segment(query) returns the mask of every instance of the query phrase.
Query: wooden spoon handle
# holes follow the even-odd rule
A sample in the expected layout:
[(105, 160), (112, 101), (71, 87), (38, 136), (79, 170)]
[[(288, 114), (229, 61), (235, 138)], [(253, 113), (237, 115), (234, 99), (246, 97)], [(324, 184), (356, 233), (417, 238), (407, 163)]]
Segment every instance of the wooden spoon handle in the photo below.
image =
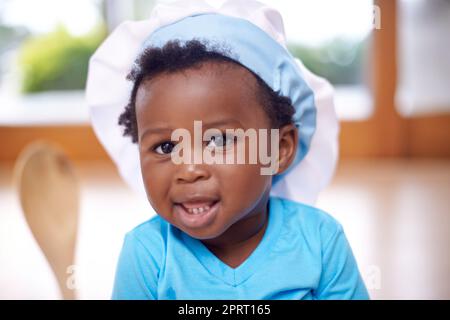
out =
[(79, 185), (73, 167), (70, 161), (58, 147), (45, 142), (36, 142), (26, 147), (19, 156), (14, 169), (14, 179), (17, 186), (20, 203), (27, 222), (36, 240), (47, 259), (57, 279), (62, 295), (64, 299), (75, 299), (74, 289), (69, 287), (68, 277), (73, 276), (67, 273), (68, 268), (74, 264), (74, 258), (77, 230), (79, 203)]

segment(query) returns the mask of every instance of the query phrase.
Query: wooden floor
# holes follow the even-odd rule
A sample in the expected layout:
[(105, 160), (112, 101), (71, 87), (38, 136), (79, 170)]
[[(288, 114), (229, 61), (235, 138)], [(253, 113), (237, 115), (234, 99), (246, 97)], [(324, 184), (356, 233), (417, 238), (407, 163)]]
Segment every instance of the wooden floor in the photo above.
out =
[[(343, 225), (356, 257), (362, 274), (373, 299), (450, 299), (450, 161), (422, 160), (359, 160), (347, 160), (339, 165), (335, 178), (330, 186), (321, 194), (317, 206), (335, 216)], [(112, 163), (75, 163), (80, 178), (81, 194), (81, 205), (79, 235), (75, 271), (77, 277), (78, 297), (84, 299), (94, 298), (109, 299), (116, 261), (122, 242), (123, 234), (137, 224), (151, 217), (154, 213), (144, 198), (140, 199), (123, 184)], [(51, 299), (59, 297), (57, 286), (47, 263), (28, 229), (21, 213), (16, 194), (11, 182), (12, 163), (0, 163), (0, 299), (11, 298)]]
[(377, 299), (450, 299), (450, 161), (417, 160), (411, 161), (375, 161), (356, 161), (343, 163), (339, 168), (332, 184), (321, 196), (317, 205), (335, 216), (343, 225), (358, 261), (372, 298)]

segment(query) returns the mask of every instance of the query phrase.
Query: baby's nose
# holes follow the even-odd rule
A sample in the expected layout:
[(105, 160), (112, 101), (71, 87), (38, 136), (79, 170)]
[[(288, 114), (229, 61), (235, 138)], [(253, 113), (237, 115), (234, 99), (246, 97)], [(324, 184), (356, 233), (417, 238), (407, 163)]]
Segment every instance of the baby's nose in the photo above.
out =
[(209, 179), (211, 175), (206, 165), (198, 164), (180, 164), (175, 176), (176, 183), (193, 183), (200, 180), (205, 180)]

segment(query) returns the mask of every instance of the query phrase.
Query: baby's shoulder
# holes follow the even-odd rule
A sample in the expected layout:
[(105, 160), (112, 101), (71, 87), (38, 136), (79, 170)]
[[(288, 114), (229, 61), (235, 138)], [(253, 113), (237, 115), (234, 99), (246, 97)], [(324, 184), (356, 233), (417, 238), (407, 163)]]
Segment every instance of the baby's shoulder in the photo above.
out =
[[(343, 231), (342, 226), (338, 220), (328, 213), (318, 208), (299, 202), (288, 199), (275, 197), (275, 201), (278, 201), (283, 209), (283, 217), (285, 225), (289, 225), (291, 230), (301, 230), (304, 235), (308, 235), (312, 237), (328, 238), (337, 233)], [(293, 226), (298, 226), (298, 229), (297, 229)]]
[(147, 249), (164, 248), (166, 241), (168, 229), (168, 223), (158, 215), (157, 215), (142, 223), (135, 227), (126, 234), (126, 239), (130, 241), (135, 241)]

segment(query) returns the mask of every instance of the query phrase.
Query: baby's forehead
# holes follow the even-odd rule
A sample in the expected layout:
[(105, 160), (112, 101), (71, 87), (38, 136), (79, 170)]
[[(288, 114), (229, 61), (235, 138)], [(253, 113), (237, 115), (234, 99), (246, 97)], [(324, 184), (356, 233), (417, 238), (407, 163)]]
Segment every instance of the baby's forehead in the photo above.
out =
[(166, 121), (184, 127), (188, 126), (193, 120), (201, 120), (205, 122), (219, 122), (225, 119), (241, 120), (244, 125), (240, 127), (257, 127), (266, 125), (267, 120), (258, 96), (257, 83), (252, 74), (240, 66), (223, 68), (213, 65), (187, 69), (182, 72), (167, 73), (147, 83), (137, 96), (136, 106), (138, 122), (150, 126)]

